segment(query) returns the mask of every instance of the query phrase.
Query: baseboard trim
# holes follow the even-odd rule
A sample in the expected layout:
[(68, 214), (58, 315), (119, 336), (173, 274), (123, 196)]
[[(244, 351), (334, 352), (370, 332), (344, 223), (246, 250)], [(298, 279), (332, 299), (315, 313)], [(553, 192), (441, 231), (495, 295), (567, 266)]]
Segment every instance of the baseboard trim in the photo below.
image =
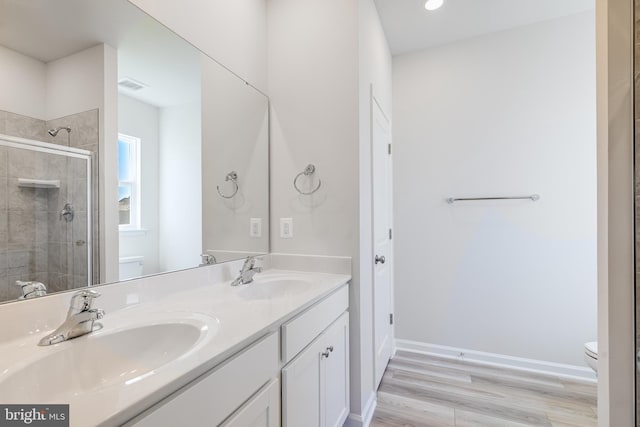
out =
[(375, 411), (377, 404), (377, 396), (375, 392), (370, 395), (364, 409), (363, 414), (350, 413), (343, 427), (369, 427), (372, 421)]
[(591, 382), (597, 382), (597, 378), (594, 372), (590, 368), (579, 366), (563, 364), (485, 352), (439, 345), (400, 339), (395, 339), (395, 351), (400, 350), (443, 357), (458, 360), (463, 360), (490, 366), (501, 367), (536, 373), (551, 375), (576, 380)]

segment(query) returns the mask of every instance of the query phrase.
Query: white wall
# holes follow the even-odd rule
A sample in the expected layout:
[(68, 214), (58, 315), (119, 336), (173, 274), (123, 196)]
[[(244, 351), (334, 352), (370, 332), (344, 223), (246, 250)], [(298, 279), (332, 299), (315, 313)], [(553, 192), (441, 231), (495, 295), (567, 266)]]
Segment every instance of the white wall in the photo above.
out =
[(0, 103), (6, 109), (14, 113), (44, 120), (51, 120), (102, 107), (104, 98), (104, 58), (105, 46), (101, 44), (96, 46), (48, 63), (47, 64), (4, 47), (0, 46)]
[(54, 119), (101, 107), (104, 99), (104, 88), (102, 78), (104, 74), (104, 55), (105, 45), (101, 44), (93, 47), (54, 61), (47, 63), (46, 90), (44, 97), (46, 105), (45, 111), (47, 120)]
[[(575, 365), (583, 365), (583, 342), (596, 340), (596, 187), (594, 14), (589, 12), (394, 58), (394, 154), (396, 326), (396, 338)], [(444, 202), (448, 196), (518, 195), (540, 193), (540, 201), (463, 202), (450, 205)]]
[(159, 267), (161, 271), (167, 271), (193, 267), (199, 263), (202, 244), (202, 233), (201, 170), (200, 166), (201, 156), (201, 112), (200, 99), (195, 102), (160, 109), (160, 116), (159, 183)]
[(204, 52), (230, 69), (242, 78), (265, 92), (267, 85), (266, 69), (267, 55), (266, 0), (212, 0), (205, 2), (198, 0), (184, 0), (177, 2), (160, 2), (152, 0), (129, 0)]
[(156, 107), (124, 95), (120, 94), (118, 98), (118, 128), (119, 132), (141, 139), (140, 155), (141, 215), (141, 227), (145, 232), (120, 232), (119, 257), (144, 256), (144, 267), (143, 274), (147, 275), (159, 272), (159, 222), (158, 217), (159, 197), (158, 190), (159, 172), (158, 168), (159, 158), (159, 111)]
[(45, 95), (46, 65), (40, 61), (4, 47), (0, 46), (0, 90), (0, 104), (4, 110), (46, 121), (44, 93)]
[(99, 109), (100, 132), (99, 133), (100, 151), (98, 168), (102, 177), (99, 187), (100, 208), (98, 212), (100, 244), (100, 282), (110, 282), (118, 279), (118, 254), (117, 167), (117, 72), (117, 55), (114, 49), (107, 45), (101, 44), (46, 64), (7, 49), (0, 47), (0, 105), (12, 112), (46, 120), (51, 120), (93, 109)]
[[(358, 6), (356, 2), (345, 2), (341, 0), (269, 0), (268, 5), (268, 89), (271, 105), (271, 231), (271, 251), (278, 253), (357, 256), (359, 234), (358, 211), (358, 26)], [(351, 318), (351, 364), (352, 412), (359, 412), (363, 398), (360, 392), (362, 377), (359, 363), (361, 359), (359, 326), (360, 286), (355, 270), (350, 295)], [(312, 196), (300, 196), (292, 185), (293, 178), (310, 162), (316, 166), (316, 178), (322, 179), (322, 188)], [(282, 239), (279, 233), (279, 218), (293, 218), (294, 238)]]
[[(352, 256), (354, 266), (350, 297), (351, 405), (350, 423), (363, 425), (362, 417), (373, 398), (373, 353), (371, 319), (371, 274), (370, 183), (369, 88), (372, 83), (390, 113), (391, 91), (391, 59), (373, 1), (363, 0), (358, 2), (299, 0), (269, 0), (268, 5), (268, 92), (271, 103), (271, 208), (272, 252)], [(312, 196), (299, 196), (293, 187), (292, 180), (309, 163), (316, 164), (316, 176), (322, 180), (322, 188)], [(282, 239), (279, 235), (279, 220), (284, 217), (293, 217), (294, 238)]]
[[(202, 123), (202, 161), (203, 251), (213, 251), (219, 263), (230, 256), (237, 259), (237, 252), (256, 253), (269, 253), (269, 181), (269, 154), (268, 99), (262, 94), (235, 77), (215, 62), (203, 55), (202, 68), (202, 116), (206, 118)], [(234, 170), (238, 175), (238, 191), (231, 199), (225, 199), (219, 195), (217, 189), (218, 184), (224, 194), (230, 194), (234, 188), (230, 182), (225, 182), (225, 175)], [(257, 238), (249, 235), (250, 218), (262, 219), (262, 236)]]

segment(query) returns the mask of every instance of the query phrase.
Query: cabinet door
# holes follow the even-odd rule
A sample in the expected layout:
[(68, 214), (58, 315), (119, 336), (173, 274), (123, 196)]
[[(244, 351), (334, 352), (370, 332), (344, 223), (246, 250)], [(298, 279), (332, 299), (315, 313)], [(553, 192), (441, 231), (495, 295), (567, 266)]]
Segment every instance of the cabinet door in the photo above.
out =
[(277, 375), (279, 362), (278, 334), (271, 334), (224, 362), (186, 386), (153, 406), (126, 424), (126, 426), (145, 427), (207, 426), (217, 426), (237, 410), (245, 402), (273, 378)]
[(282, 371), (282, 381), (283, 385), (282, 394), (283, 398), (282, 409), (282, 415), (283, 427), (320, 427), (320, 381), (321, 375), (320, 370), (321, 358), (320, 349), (323, 341), (317, 340), (301, 353), (288, 365)]
[(323, 339), (324, 347), (321, 356), (321, 365), (322, 377), (321, 381), (322, 421), (323, 427), (342, 427), (349, 413), (349, 341), (348, 328), (349, 322), (348, 313), (345, 313), (327, 330)]
[(224, 427), (280, 427), (280, 385), (278, 380), (274, 379), (246, 403), (221, 426)]

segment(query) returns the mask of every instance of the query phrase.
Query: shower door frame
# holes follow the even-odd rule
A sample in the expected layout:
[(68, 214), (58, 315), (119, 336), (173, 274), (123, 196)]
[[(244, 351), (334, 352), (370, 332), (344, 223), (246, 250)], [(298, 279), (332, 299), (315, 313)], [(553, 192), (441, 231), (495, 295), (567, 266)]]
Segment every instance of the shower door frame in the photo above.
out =
[(93, 165), (93, 153), (87, 150), (23, 138), (0, 134), (0, 146), (21, 149), (28, 149), (32, 151), (81, 159), (86, 161), (87, 185), (87, 234), (86, 238), (87, 254), (87, 287), (93, 286), (93, 257), (94, 253), (93, 248), (93, 193), (92, 195), (93, 183), (92, 171)]

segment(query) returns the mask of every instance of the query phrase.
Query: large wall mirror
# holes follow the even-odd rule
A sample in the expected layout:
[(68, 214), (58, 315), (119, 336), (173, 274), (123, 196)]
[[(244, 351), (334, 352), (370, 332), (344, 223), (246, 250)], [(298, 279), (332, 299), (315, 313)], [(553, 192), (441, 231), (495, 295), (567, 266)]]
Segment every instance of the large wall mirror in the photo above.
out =
[(232, 260), (269, 251), (268, 98), (126, 0), (5, 0), (0, 2), (0, 302), (9, 301)]

